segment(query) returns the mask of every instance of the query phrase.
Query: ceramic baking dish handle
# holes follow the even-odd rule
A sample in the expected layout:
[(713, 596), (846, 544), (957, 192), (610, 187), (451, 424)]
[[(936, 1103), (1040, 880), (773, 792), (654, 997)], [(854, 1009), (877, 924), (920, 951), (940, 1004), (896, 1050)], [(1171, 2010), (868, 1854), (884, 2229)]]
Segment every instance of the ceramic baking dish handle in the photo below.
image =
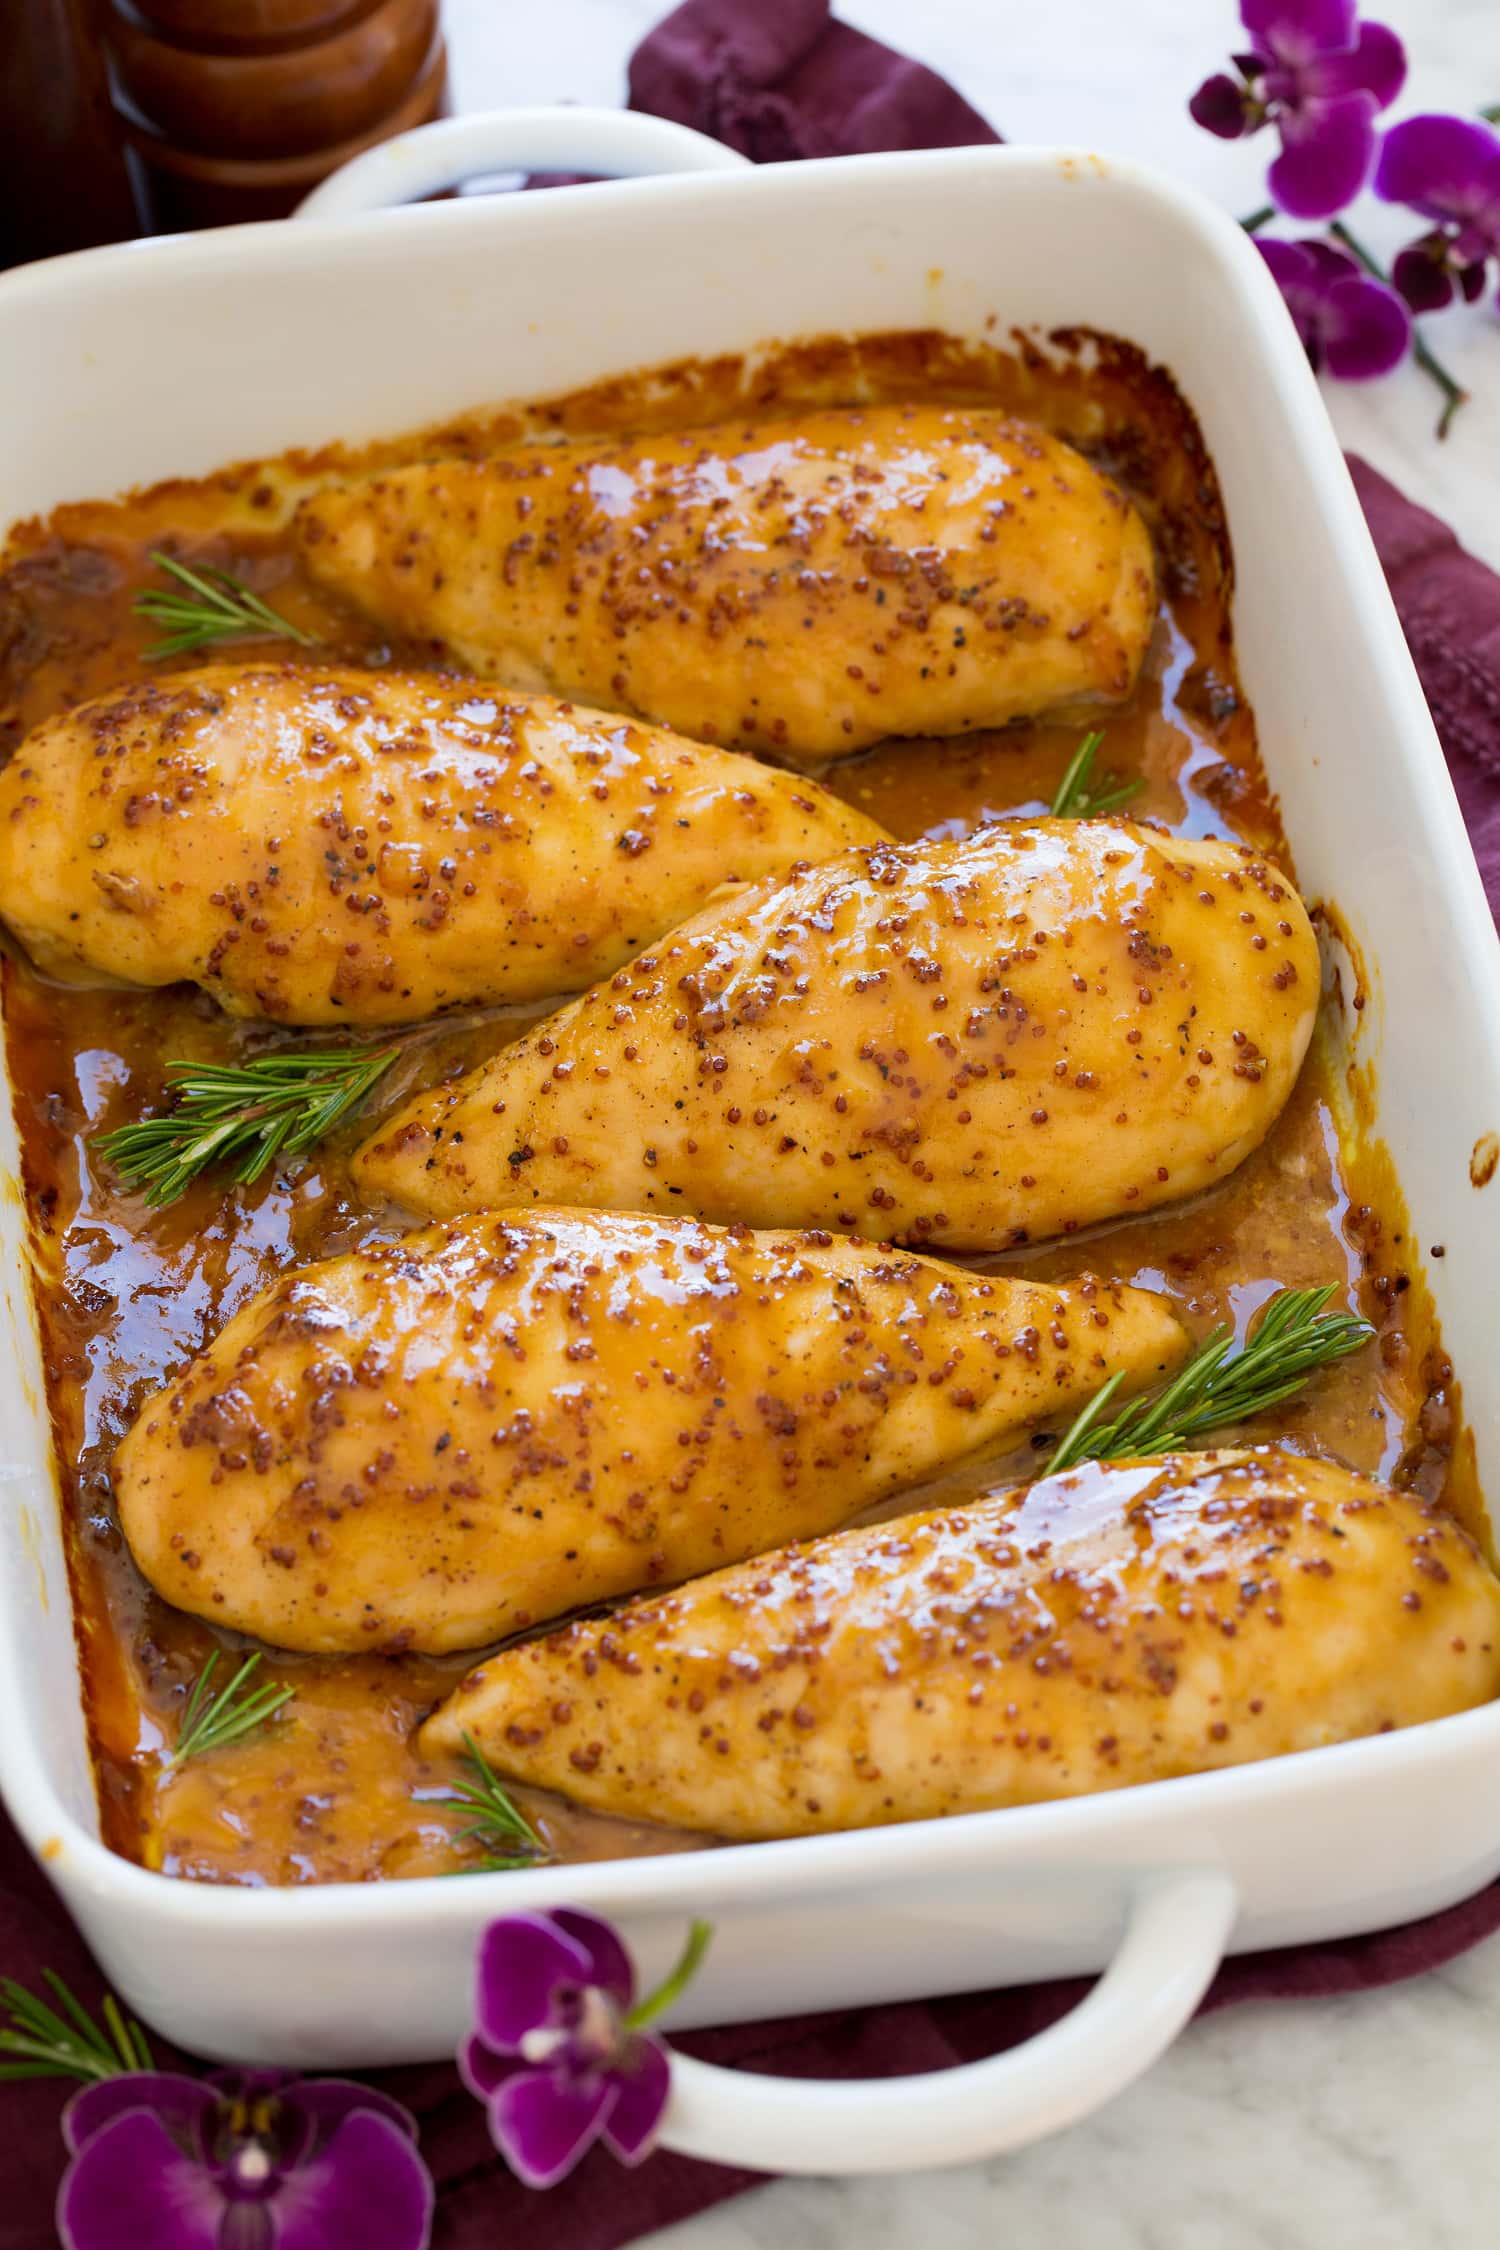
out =
[(662, 2146), (709, 2161), (768, 2172), (829, 2176), (917, 2170), (992, 2157), (1068, 2126), (1121, 2092), (1160, 2056), (1190, 2018), (1222, 1958), (1238, 1905), (1231, 1877), (1219, 1870), (1185, 1870), (1146, 1878), (1133, 1893), (1122, 1943), (1107, 1971), (1072, 2013), (1021, 2046), (982, 2061), (947, 2070), (880, 2080), (816, 2081), (729, 2070), (674, 2053), (671, 2095), (660, 2135)]
[(608, 178), (746, 168), (748, 160), (722, 143), (670, 121), (626, 111), (580, 107), (539, 107), (483, 112), (444, 120), (400, 134), (360, 154), (331, 175), (302, 202), (295, 218), (353, 216), (432, 196), (482, 176), (510, 172), (579, 172)]

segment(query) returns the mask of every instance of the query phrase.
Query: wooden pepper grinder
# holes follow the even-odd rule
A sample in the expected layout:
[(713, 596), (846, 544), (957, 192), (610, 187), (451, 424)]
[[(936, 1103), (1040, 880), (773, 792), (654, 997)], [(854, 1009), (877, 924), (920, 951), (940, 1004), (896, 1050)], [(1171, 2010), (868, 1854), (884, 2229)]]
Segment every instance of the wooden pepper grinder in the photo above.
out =
[(0, 0), (0, 267), (132, 237), (138, 230), (135, 204), (89, 0)]
[(444, 104), (446, 61), (437, 0), (102, 0), (101, 19), (110, 62), (113, 93), (148, 230), (161, 231), (284, 216), (327, 174), (370, 145), (438, 116)]

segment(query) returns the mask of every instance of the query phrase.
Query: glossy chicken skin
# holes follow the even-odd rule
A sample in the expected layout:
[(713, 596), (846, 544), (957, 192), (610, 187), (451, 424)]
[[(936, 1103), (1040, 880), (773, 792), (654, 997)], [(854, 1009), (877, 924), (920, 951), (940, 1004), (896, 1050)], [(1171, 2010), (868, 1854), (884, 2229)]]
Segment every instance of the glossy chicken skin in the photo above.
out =
[(949, 1270), (929, 1260), (822, 1236), (732, 1234), (686, 1222), (555, 1211), (442, 1225), (287, 1275), (238, 1313), (208, 1351), (146, 1405), (115, 1458), (119, 1519), (142, 1571), (172, 1604), (287, 1648), (320, 1652), (471, 1648), (584, 1603), (689, 1575), (846, 1520), (867, 1504), (980, 1448), (1008, 1444), (1039, 1419), (1068, 1416), (1118, 1367), (1137, 1385), (1177, 1362), (1186, 1340), (1163, 1299), (1086, 1279), (1063, 1290)]
[(701, 906), (722, 882), (747, 880), (881, 836), (876, 825), (809, 782), (617, 717), (422, 674), (272, 664), (212, 666), (114, 692), (44, 723), (0, 775), (0, 913), (44, 969), (68, 978), (87, 970), (146, 986), (195, 979), (232, 1012), (300, 1024), (397, 1024), (472, 1003), (529, 1000), (585, 985)]
[(960, 842), (876, 847), (758, 887), (702, 915), (459, 1082), (400, 1109), (365, 1146), (355, 1168), (364, 1186), (428, 1215), (530, 1202), (688, 1211), (716, 1220), (822, 1226), (959, 1249), (996, 1248), (1169, 1202), (1225, 1177), (1262, 1138), (1290, 1093), (1310, 1035), (1320, 982), (1314, 934), (1296, 894), (1272, 865), (1236, 844), (1179, 840), (1126, 821), (1001, 823)]
[(797, 1546), (489, 1657), (424, 1728), (424, 1751), (456, 1751), (467, 1729), (504, 1776), (554, 1789), (599, 1810), (747, 1839), (870, 1826), (1114, 1789), (1325, 1745), (1449, 1714), (1500, 1692), (1500, 1583), (1448, 1516), (1339, 1467), (1268, 1448), (1084, 1469), (956, 1511), (923, 1514)]
[(444, 644), (475, 670), (649, 716), (699, 738), (808, 763), (846, 754), (892, 734), (957, 734), (1080, 701), (1119, 700), (1131, 689), (1156, 612), (1154, 570), (1146, 527), (1120, 492), (1065, 443), (990, 408), (907, 406), (809, 411), (793, 419), (688, 430), (617, 444), (536, 444), (481, 460), (426, 463), (313, 495), (298, 517), (308, 567), (394, 633)]

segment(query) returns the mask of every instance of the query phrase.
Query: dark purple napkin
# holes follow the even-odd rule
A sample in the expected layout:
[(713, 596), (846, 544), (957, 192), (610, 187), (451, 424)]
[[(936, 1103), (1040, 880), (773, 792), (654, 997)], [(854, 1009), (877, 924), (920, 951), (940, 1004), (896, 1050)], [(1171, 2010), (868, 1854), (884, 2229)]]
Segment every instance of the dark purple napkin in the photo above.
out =
[[(994, 131), (935, 74), (831, 19), (826, 0), (688, 0), (645, 41), (631, 64), (631, 103), (711, 132), (761, 161), (871, 149), (994, 141)], [(498, 2163), (481, 2112), (447, 2065), (383, 2073), (379, 2082), (414, 2109), (440, 2194), (433, 2250), (483, 2250), (516, 2239), (532, 2250), (611, 2250), (755, 2185), (755, 2176), (662, 2154), (631, 2172), (596, 2150), (564, 2185), (545, 2194), (523, 2189)], [(1500, 579), (1463, 551), (1448, 530), (1358, 459), (1350, 465), (1439, 729), (1492, 899), (1500, 911)], [(821, 2078), (888, 2075), (944, 2068), (1002, 2050), (1041, 2030), (1077, 2001), (1085, 1984), (1059, 1983), (693, 2034), (682, 2045), (724, 2065)], [(1203, 2005), (1211, 2009), (1244, 2000), (1345, 1994), (1389, 1984), (1441, 1965), (1500, 1928), (1500, 1883), (1452, 1909), (1404, 1928), (1340, 1942), (1250, 1956), (1224, 1966)], [(102, 1994), (98, 1973), (50, 1887), (0, 1813), (0, 1971), (38, 1989), (44, 1968), (57, 1969), (91, 2008)], [(67, 2090), (45, 2082), (4, 2088), (8, 2129), (0, 2155), (0, 2250), (49, 2250), (55, 2239), (51, 2212), (63, 2158), (56, 2123)]]
[(629, 73), (630, 107), (675, 120), (723, 141), (757, 162), (899, 149), (990, 144), (1001, 137), (946, 81), (927, 68), (832, 18), (829, 0), (686, 0), (652, 32), (633, 55)]
[(1407, 500), (1397, 488), (1360, 458), (1350, 455), (1347, 462), (1398, 609), (1409, 646), (1438, 729), (1492, 910), (1500, 921), (1500, 580), (1460, 546), (1452, 531), (1435, 516)]

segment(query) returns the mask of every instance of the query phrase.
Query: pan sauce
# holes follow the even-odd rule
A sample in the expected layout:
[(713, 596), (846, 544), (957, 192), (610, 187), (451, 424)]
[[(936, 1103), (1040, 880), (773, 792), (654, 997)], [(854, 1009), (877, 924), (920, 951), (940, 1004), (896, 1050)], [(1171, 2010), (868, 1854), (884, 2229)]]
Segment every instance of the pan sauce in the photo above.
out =
[[(92, 1135), (157, 1105), (168, 1058), (251, 1053), (267, 1041), (265, 1028), (232, 1024), (190, 987), (152, 995), (61, 988), (11, 953), (4, 961), (4, 1009), (37, 1268), (37, 1297), (106, 1842), (147, 1865), (199, 1880), (263, 1883), (383, 1879), (467, 1865), (440, 1800), (453, 1775), (408, 1747), (414, 1725), (470, 1659), (267, 1657), (261, 1672), (297, 1690), (280, 1723), (172, 1774), (163, 1763), (186, 1692), (217, 1637), (149, 1592), (126, 1551), (110, 1502), (109, 1459), (137, 1404), (277, 1271), (404, 1229), (402, 1214), (361, 1210), (344, 1170), (352, 1134), (318, 1151), (306, 1168), (230, 1194), (200, 1183), (165, 1213), (149, 1214), (86, 1156)], [(752, 365), (714, 361), (618, 381), (523, 414), (491, 415), (362, 454), (357, 465), (473, 450), (549, 429), (606, 434), (863, 398), (997, 399), (1078, 443), (1125, 482), (1152, 524), (1164, 601), (1149, 662), (1130, 704), (1109, 717), (1100, 767), (1144, 776), (1133, 812), (1187, 835), (1234, 834), (1294, 865), (1258, 764), (1252, 717), (1237, 689), (1228, 620), (1230, 570), (1216, 484), (1190, 416), (1166, 377), (1125, 346), (1079, 334), (1002, 350), (917, 335), (801, 346)], [(1167, 1293), (1196, 1333), (1224, 1318), (1241, 1333), (1276, 1286), (1353, 1281), (1377, 1339), (1247, 1437), (1284, 1436), (1444, 1498), (1472, 1528), (1481, 1528), (1467, 1441), (1390, 1167), (1351, 1130), (1342, 1148), (1335, 1116), (1358, 1117), (1329, 1045), (1319, 1042), (1269, 1140), (1229, 1182), (1189, 1204), (1055, 1245), (976, 1262), (1050, 1281), (1094, 1269)], [(0, 588), (0, 744), (6, 753), (48, 713), (137, 674), (149, 632), (130, 613), (134, 593), (158, 579), (147, 550), (173, 539), (244, 577), (339, 659), (430, 662), (430, 651), (372, 646), (370, 629), (302, 579), (283, 529), (289, 504), (309, 482), (349, 463), (333, 451), (248, 466), (111, 503), (73, 505), (16, 532)], [(830, 770), (831, 785), (902, 837), (961, 834), (983, 818), (1046, 805), (1081, 732), (1078, 723), (1032, 725), (945, 742), (886, 744)], [(481, 1057), (500, 1018), (520, 1026), (543, 1010), (490, 1011), (419, 1032), (380, 1091), (383, 1105)], [(518, 1791), (562, 1859), (699, 1847), (701, 1838), (602, 1818)], [(1034, 1455), (967, 1467), (886, 1507), (887, 1514), (1029, 1472)]]

